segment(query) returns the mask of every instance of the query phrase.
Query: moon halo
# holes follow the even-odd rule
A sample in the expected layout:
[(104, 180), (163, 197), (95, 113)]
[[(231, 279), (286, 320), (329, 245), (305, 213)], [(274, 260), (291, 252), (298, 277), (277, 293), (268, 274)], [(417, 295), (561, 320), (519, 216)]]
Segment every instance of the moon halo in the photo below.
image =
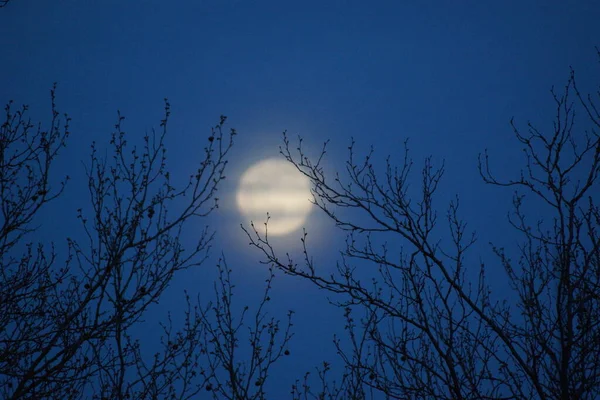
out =
[(249, 167), (242, 175), (238, 187), (236, 197), (237, 205), (242, 214), (254, 222), (254, 226), (260, 233), (264, 233), (264, 223), (269, 213), (270, 218), (268, 222), (267, 231), (269, 235), (280, 236), (288, 234), (302, 227), (311, 209), (311, 203), (310, 180), (299, 172), (293, 165), (286, 161), (274, 158), (270, 158), (258, 162)]

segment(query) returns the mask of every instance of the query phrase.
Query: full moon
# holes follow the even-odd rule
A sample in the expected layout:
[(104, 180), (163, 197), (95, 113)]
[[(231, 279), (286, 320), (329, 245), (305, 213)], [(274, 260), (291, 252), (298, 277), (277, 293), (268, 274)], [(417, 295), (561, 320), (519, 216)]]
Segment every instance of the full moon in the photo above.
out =
[(299, 229), (305, 221), (311, 209), (311, 203), (310, 180), (303, 175), (289, 162), (278, 159), (266, 159), (253, 165), (245, 171), (241, 178), (237, 192), (237, 205), (244, 216), (251, 219), (254, 223), (255, 227), (260, 233), (264, 233), (264, 224), (268, 212), (270, 217), (268, 222), (267, 231), (269, 235), (284, 235)]

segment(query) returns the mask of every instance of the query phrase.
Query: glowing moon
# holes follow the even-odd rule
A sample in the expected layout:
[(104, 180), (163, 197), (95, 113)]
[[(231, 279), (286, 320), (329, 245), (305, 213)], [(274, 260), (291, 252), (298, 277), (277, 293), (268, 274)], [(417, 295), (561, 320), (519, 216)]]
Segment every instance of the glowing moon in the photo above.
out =
[(300, 228), (305, 221), (311, 209), (310, 181), (288, 162), (280, 159), (266, 159), (253, 165), (245, 171), (241, 178), (237, 192), (237, 205), (244, 216), (252, 220), (256, 228), (260, 233), (264, 233), (264, 224), (268, 212), (269, 214), (268, 235), (284, 235)]

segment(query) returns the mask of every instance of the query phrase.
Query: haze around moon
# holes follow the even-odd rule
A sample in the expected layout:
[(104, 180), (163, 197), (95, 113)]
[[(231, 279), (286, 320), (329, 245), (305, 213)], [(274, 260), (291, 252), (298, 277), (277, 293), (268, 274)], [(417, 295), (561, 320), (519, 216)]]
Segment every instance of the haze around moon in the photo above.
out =
[(312, 205), (310, 201), (312, 197), (310, 190), (310, 181), (288, 162), (280, 159), (270, 158), (256, 163), (247, 169), (242, 175), (238, 186), (236, 198), (239, 210), (247, 219), (252, 220), (259, 233), (265, 233), (264, 224), (268, 213), (270, 217), (267, 231), (269, 235), (282, 236), (301, 228), (310, 212)]

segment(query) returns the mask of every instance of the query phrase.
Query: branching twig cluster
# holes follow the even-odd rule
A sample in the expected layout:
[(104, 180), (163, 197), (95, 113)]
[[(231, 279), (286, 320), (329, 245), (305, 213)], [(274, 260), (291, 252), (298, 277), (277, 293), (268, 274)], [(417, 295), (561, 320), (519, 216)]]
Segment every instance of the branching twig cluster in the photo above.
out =
[[(55, 251), (26, 241), (40, 221), (36, 219), (41, 208), (61, 194), (68, 177), (55, 188), (50, 179), (51, 166), (69, 136), (69, 117), (60, 118), (54, 102), (55, 96), (52, 89), (52, 120), (48, 130), (33, 125), (26, 117), (27, 108), (14, 112), (9, 102), (0, 133), (0, 193), (2, 208), (0, 239), (0, 396), (7, 399), (28, 398), (96, 398), (100, 399), (191, 398), (204, 388), (208, 377), (197, 374), (203, 347), (202, 335), (203, 323), (188, 301), (184, 327), (177, 332), (170, 323), (163, 324), (163, 348), (150, 358), (131, 331), (150, 305), (158, 301), (174, 275), (179, 271), (203, 263), (211, 243), (212, 233), (207, 227), (199, 237), (193, 249), (184, 250), (181, 240), (185, 224), (193, 218), (204, 217), (217, 207), (216, 191), (222, 179), (235, 132), (224, 133), (225, 116), (212, 130), (202, 160), (184, 188), (177, 189), (172, 185), (166, 165), (165, 139), (170, 111), (170, 104), (165, 101), (165, 116), (158, 130), (144, 137), (140, 147), (128, 142), (130, 136), (123, 131), (124, 116), (119, 115), (111, 141), (110, 156), (100, 157), (97, 145), (92, 143), (91, 159), (86, 166), (91, 209), (80, 208), (77, 215), (85, 233), (81, 238), (67, 238), (68, 253), (62, 261)], [(179, 211), (173, 215), (167, 213), (174, 205)]]
[[(282, 155), (313, 183), (313, 202), (348, 235), (336, 273), (324, 275), (309, 251), (306, 232), (302, 240), (304, 252), (302, 261), (279, 255), (268, 240), (255, 229), (245, 230), (252, 244), (263, 253), (264, 262), (292, 276), (311, 281), (320, 288), (336, 295), (331, 302), (342, 309), (346, 318), (345, 334), (334, 341), (347, 369), (340, 389), (320, 393), (331, 399), (343, 392), (347, 398), (365, 398), (369, 390), (394, 399), (498, 399), (502, 398), (593, 399), (600, 395), (600, 269), (598, 183), (600, 172), (600, 114), (592, 96), (585, 97), (579, 92), (573, 72), (561, 96), (552, 91), (557, 106), (553, 133), (542, 133), (530, 124), (526, 135), (512, 123), (517, 140), (524, 146), (525, 167), (518, 180), (501, 181), (491, 173), (487, 151), (480, 159), (479, 168), (485, 183), (503, 187), (515, 187), (514, 209), (508, 220), (523, 239), (516, 256), (495, 245), (492, 249), (507, 272), (511, 292), (493, 295), (485, 273), (495, 263), (479, 261), (471, 254), (476, 238), (460, 215), (458, 197), (450, 203), (446, 213), (446, 228), (442, 226), (434, 201), (445, 166), (434, 167), (430, 157), (424, 160), (418, 193), (410, 187), (413, 163), (404, 144), (404, 160), (398, 168), (388, 159), (383, 172), (373, 165), (373, 149), (359, 160), (354, 140), (351, 144), (344, 178), (338, 174), (331, 179), (322, 166), (327, 144), (315, 162), (305, 154), (301, 138), (295, 150), (285, 133)], [(528, 212), (536, 199), (548, 208), (543, 220), (532, 222)], [(583, 109), (590, 128), (580, 135), (574, 123), (576, 106)]]

